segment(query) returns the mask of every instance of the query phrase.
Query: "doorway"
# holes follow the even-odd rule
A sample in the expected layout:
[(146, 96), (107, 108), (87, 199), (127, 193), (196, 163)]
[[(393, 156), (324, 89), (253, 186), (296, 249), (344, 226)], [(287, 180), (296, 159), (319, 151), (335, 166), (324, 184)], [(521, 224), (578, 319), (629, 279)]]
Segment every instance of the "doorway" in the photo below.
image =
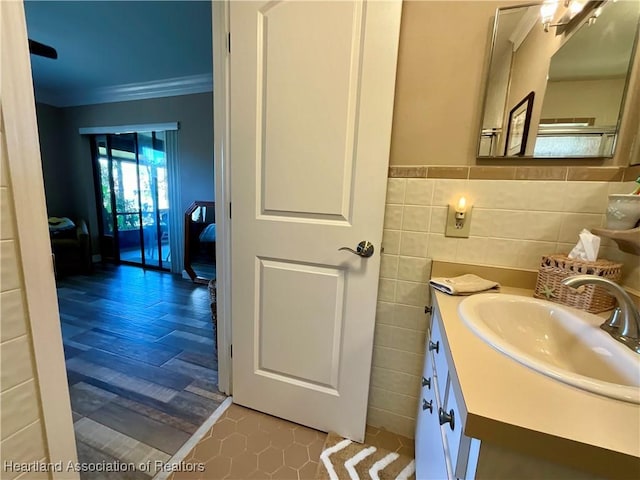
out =
[(167, 157), (165, 151), (165, 132), (152, 131), (121, 134), (94, 135), (92, 140), (99, 221), (99, 234), (100, 248), (104, 258), (119, 263), (169, 271), (171, 258), (169, 222), (169, 191), (167, 165)]
[[(177, 65), (182, 70), (168, 71), (174, 51), (181, 59), (197, 59), (201, 49), (210, 60), (211, 32), (203, 28), (202, 42), (189, 36), (202, 18), (211, 20), (210, 2), (145, 2), (123, 5), (124, 16), (114, 3), (104, 6), (94, 2), (28, 2), (33, 14), (29, 26), (29, 36), (48, 40), (60, 53), (58, 61), (31, 56), (35, 86), (54, 85), (63, 98), (65, 84), (38, 76), (38, 62), (50, 61), (44, 74), (56, 68), (71, 78), (65, 60), (82, 58), (80, 46), (86, 46), (92, 60), (97, 50), (110, 55), (109, 72), (137, 72), (138, 78), (117, 77), (118, 85), (142, 84), (150, 91), (181, 78), (187, 87), (181, 96), (174, 88), (169, 96), (121, 98), (118, 89), (109, 90), (109, 98), (93, 104), (91, 78), (74, 78), (73, 101), (56, 103), (57, 95), (39, 96), (42, 137), (53, 141), (41, 143), (49, 209), (57, 214), (88, 219), (93, 237), (94, 261), (102, 251), (97, 246), (111, 234), (111, 257), (119, 263), (131, 263), (146, 269), (125, 265), (96, 267), (91, 274), (61, 277), (59, 289), (66, 310), (55, 316), (54, 335), (61, 330), (57, 323), (64, 323), (64, 347), (74, 371), (67, 369), (67, 379), (73, 377), (74, 422), (86, 434), (80, 461), (120, 455), (119, 445), (137, 445), (126, 453), (141, 454), (151, 447), (164, 453), (155, 458), (172, 456), (181, 436), (168, 427), (190, 434), (219, 398), (215, 373), (215, 331), (211, 327), (211, 313), (207, 288), (185, 281), (180, 271), (160, 272), (182, 256), (177, 248), (166, 247), (165, 238), (182, 238), (182, 224), (163, 232), (162, 166), (158, 165), (155, 189), (151, 180), (145, 194), (143, 146), (151, 135), (151, 149), (169, 154), (169, 166), (179, 165), (180, 175), (169, 174), (170, 179), (179, 178), (178, 188), (171, 188), (167, 195), (178, 195), (168, 212), (183, 219), (186, 206), (194, 199), (213, 197), (211, 113), (202, 113), (212, 102), (210, 74), (201, 73), (195, 60)], [(153, 37), (154, 51), (163, 53), (162, 62), (154, 58), (150, 68), (120, 68), (112, 63), (122, 58), (131, 63), (131, 41), (109, 43), (114, 29), (90, 28), (88, 38), (72, 38), (73, 55), (66, 54), (68, 31), (85, 31), (66, 24), (100, 16), (102, 26), (116, 22), (122, 32), (138, 33), (137, 50), (149, 52), (139, 44)], [(172, 134), (162, 149), (156, 144), (162, 141), (161, 132), (142, 132), (100, 136), (102, 144), (90, 141), (83, 129), (103, 125), (146, 125), (168, 118), (180, 121), (180, 145)], [(130, 227), (139, 259), (125, 259), (121, 223)], [(106, 83), (107, 73), (89, 68), (88, 62), (78, 70)], [(96, 423), (117, 440), (97, 444)], [(124, 173), (117, 177), (118, 168), (131, 171), (132, 195), (126, 194)], [(135, 13), (141, 10), (150, 30), (161, 33), (157, 38), (149, 34)], [(93, 159), (106, 158), (94, 169), (90, 148), (93, 143)], [(170, 35), (177, 26), (190, 25), (186, 31)], [(186, 56), (177, 38), (191, 46)], [(113, 452), (95, 452), (108, 443)], [(128, 48), (124, 55), (117, 52), (122, 43)], [(172, 152), (179, 156), (180, 162), (171, 162)], [(124, 28), (130, 19), (138, 28)], [(117, 186), (123, 189), (119, 208)], [(39, 361), (55, 348), (46, 348)], [(168, 350), (176, 354), (164, 362)], [(97, 37), (99, 50), (90, 46)], [(161, 40), (169, 42), (169, 48), (163, 48)], [(170, 375), (157, 369), (172, 369)], [(82, 13), (89, 5), (94, 11)], [(150, 355), (141, 355), (144, 346)], [(46, 30), (56, 28), (60, 34)]]

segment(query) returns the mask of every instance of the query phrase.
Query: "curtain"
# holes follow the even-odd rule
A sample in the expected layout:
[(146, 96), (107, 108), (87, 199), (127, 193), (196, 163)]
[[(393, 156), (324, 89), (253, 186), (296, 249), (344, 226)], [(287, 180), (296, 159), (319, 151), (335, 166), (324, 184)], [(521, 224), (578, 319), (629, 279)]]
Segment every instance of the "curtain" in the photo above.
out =
[(169, 239), (171, 255), (171, 273), (182, 274), (183, 269), (184, 251), (184, 230), (183, 213), (181, 205), (180, 170), (180, 163), (178, 155), (178, 131), (174, 130), (165, 131), (165, 146), (167, 162), (168, 181), (169, 191)]

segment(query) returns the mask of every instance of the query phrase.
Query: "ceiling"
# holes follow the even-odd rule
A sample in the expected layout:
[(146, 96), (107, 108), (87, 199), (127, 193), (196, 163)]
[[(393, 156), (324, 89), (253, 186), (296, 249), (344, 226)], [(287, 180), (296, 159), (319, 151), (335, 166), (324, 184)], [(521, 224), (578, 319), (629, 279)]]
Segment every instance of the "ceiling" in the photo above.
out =
[[(212, 18), (210, 1), (35, 1), (25, 0), (25, 11), (29, 38), (54, 47), (59, 53), (56, 61), (31, 54), (31, 61), (36, 93), (44, 93), (51, 98), (83, 97), (77, 93), (85, 93), (88, 99), (91, 92), (108, 90), (112, 87), (135, 84), (147, 84), (170, 79), (212, 77)], [(70, 103), (96, 103), (78, 101)]]

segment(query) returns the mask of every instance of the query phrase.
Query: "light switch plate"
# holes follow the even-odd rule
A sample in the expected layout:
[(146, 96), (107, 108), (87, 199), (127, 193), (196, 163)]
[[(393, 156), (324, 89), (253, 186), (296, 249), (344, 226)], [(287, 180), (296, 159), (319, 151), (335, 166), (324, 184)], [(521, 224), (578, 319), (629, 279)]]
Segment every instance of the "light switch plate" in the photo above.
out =
[(469, 236), (471, 219), (472, 215), (472, 206), (467, 207), (465, 215), (464, 223), (461, 229), (456, 228), (455, 209), (455, 205), (448, 205), (448, 210), (446, 220), (445, 233), (445, 237), (469, 238)]

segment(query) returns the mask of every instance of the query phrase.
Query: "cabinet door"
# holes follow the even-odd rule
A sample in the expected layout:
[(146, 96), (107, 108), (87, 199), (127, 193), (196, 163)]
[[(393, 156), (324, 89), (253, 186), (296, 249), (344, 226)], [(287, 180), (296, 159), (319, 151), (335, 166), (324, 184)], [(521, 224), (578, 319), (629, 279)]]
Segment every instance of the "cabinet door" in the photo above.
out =
[(442, 427), (448, 448), (452, 467), (456, 474), (464, 478), (464, 472), (466, 468), (466, 450), (468, 450), (468, 446), (466, 442), (462, 442), (462, 428), (461, 419), (452, 381), (449, 375), (447, 382), (446, 403), (443, 396), (443, 402), (442, 409), (445, 414), (451, 417), (451, 420), (443, 424)]
[(416, 479), (434, 479), (441, 480), (449, 477), (447, 467), (442, 435), (438, 419), (438, 404), (435, 393), (436, 385), (436, 380), (433, 374), (432, 355), (427, 351), (425, 358), (421, 391), (421, 395), (419, 400), (415, 439), (416, 455)]

